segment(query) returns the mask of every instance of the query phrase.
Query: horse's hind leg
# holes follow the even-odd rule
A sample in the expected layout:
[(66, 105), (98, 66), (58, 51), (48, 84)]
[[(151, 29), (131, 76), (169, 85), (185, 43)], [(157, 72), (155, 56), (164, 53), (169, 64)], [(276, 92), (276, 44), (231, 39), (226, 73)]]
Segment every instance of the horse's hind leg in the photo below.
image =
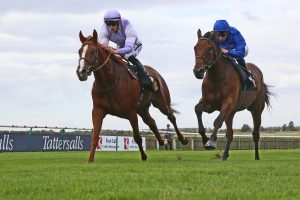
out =
[(142, 143), (142, 139), (139, 132), (138, 125), (138, 121), (137, 114), (135, 113), (131, 113), (129, 116), (129, 120), (133, 130), (134, 138), (135, 141), (138, 145), (142, 160), (145, 161), (147, 160), (147, 156), (144, 151), (143, 148)]
[(188, 140), (182, 135), (177, 126), (176, 119), (175, 115), (174, 114), (172, 109), (170, 107), (168, 113), (163, 113), (168, 116), (168, 118), (173, 125), (176, 132), (179, 140), (180, 140), (183, 145), (186, 145), (188, 142)]
[(252, 134), (253, 135), (253, 139), (255, 144), (255, 160), (260, 160), (258, 150), (259, 146), (260, 132), (259, 130), (261, 125), (261, 112), (257, 111), (253, 110), (255, 111), (251, 111), (252, 116), (253, 118), (253, 122), (254, 126)]
[(90, 154), (88, 162), (93, 162), (94, 160), (95, 151), (99, 141), (99, 135), (101, 131), (102, 123), (105, 116), (106, 115), (101, 109), (97, 108), (94, 107), (92, 111), (93, 128), (92, 139), (91, 143)]
[(203, 109), (203, 105), (200, 101), (195, 107), (195, 112), (197, 116), (198, 124), (198, 131), (202, 138), (202, 142), (204, 146), (205, 145), (209, 139), (206, 135), (205, 133), (205, 129), (203, 125), (202, 119)]
[(225, 149), (221, 158), (221, 159), (225, 161), (229, 156), (229, 152), (231, 143), (233, 139), (233, 132), (232, 125), (233, 117), (232, 115), (230, 116), (226, 119), (225, 120), (226, 125), (227, 129), (226, 134), (226, 142)]
[(180, 140), (183, 145), (186, 145), (188, 142), (188, 140), (182, 135), (177, 126), (175, 114), (174, 116), (174, 110), (171, 108), (170, 103), (168, 103), (164, 102), (162, 97), (160, 95), (160, 98), (158, 98), (152, 99), (152, 103), (154, 107), (158, 108), (163, 114), (167, 116), (171, 123), (173, 124), (174, 128), (179, 140)]
[(149, 107), (145, 107), (142, 109), (140, 109), (138, 113), (141, 117), (145, 124), (147, 124), (152, 132), (154, 133), (158, 141), (160, 146), (163, 146), (164, 144), (164, 143), (163, 139), (162, 139), (157, 127), (157, 126), (154, 119), (151, 116), (149, 112)]

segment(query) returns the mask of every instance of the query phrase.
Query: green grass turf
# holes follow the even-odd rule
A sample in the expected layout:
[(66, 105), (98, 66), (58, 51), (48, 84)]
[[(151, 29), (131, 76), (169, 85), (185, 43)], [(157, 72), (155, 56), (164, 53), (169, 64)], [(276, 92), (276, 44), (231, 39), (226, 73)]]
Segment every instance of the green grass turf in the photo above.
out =
[(87, 163), (89, 152), (52, 152), (0, 153), (0, 199), (85, 199), (171, 199), (256, 199), (300, 199), (300, 149), (295, 150), (276, 150), (260, 151), (261, 161), (254, 161), (254, 151), (231, 151), (229, 161), (220, 161), (216, 155), (220, 151), (147, 151), (148, 161), (141, 161), (139, 152), (96, 152), (95, 161), (92, 165)]

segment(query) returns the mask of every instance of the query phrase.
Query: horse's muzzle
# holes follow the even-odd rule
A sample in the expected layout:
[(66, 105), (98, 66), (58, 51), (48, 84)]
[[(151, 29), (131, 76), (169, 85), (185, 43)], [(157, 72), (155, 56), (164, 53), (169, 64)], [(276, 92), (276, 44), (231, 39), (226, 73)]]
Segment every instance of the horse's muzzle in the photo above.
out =
[(80, 81), (86, 81), (88, 78), (88, 74), (86, 70), (84, 70), (80, 72), (77, 70), (76, 73)]
[(197, 79), (203, 79), (205, 71), (204, 69), (195, 69), (195, 67), (193, 71), (195, 76)]

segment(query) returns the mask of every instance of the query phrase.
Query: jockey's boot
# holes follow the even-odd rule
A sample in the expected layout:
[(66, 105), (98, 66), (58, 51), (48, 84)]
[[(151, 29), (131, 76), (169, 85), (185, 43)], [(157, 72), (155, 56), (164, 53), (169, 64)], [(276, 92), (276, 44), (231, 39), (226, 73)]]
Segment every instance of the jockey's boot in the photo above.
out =
[(143, 88), (150, 91), (154, 91), (153, 87), (152, 86), (152, 82), (149, 75), (147, 73), (144, 69), (143, 65), (141, 63), (136, 57), (132, 56), (131, 55), (128, 59), (131, 63), (137, 67), (138, 77), (140, 81), (142, 88)]
[(249, 69), (247, 66), (245, 61), (243, 57), (242, 59), (237, 59), (238, 64), (243, 67), (247, 74), (249, 84), (250, 82), (251, 88), (256, 89), (256, 87), (257, 87), (254, 79), (254, 75)]

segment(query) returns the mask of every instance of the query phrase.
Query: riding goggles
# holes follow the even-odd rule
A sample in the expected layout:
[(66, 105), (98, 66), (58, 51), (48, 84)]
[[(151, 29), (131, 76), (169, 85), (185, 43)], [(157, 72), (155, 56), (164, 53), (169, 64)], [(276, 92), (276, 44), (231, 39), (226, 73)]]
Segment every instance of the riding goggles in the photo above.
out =
[(115, 26), (119, 24), (119, 22), (117, 21), (106, 21), (105, 24), (106, 22), (107, 26)]

